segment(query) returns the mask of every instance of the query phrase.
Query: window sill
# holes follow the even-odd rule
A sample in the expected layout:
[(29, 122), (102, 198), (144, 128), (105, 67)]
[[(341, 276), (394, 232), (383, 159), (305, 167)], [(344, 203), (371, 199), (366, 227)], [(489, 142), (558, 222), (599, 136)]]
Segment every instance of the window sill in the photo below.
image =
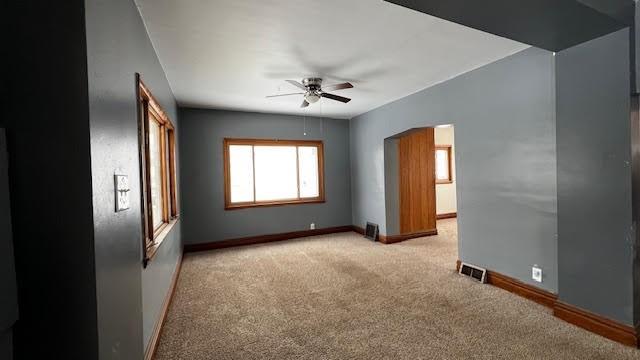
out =
[(146, 267), (149, 262), (153, 259), (159, 248), (162, 244), (164, 240), (171, 231), (180, 218), (176, 217), (172, 219), (167, 223), (164, 226), (158, 234), (153, 244), (153, 245), (147, 247), (147, 251), (146, 252), (147, 256), (144, 260), (144, 266)]
[(323, 199), (307, 199), (303, 200), (299, 200), (277, 201), (269, 202), (249, 203), (225, 204), (225, 210), (233, 210), (250, 208), (259, 207), (268, 207), (288, 205), (307, 204), (314, 204), (323, 203), (326, 201)]

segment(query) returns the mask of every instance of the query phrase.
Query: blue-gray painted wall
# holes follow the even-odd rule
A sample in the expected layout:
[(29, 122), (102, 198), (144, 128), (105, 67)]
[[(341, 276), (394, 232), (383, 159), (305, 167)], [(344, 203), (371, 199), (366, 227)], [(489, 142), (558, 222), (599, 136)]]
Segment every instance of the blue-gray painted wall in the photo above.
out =
[[(388, 232), (385, 189), (389, 164), (385, 158), (384, 139), (411, 128), (448, 123), (455, 124), (458, 149), (456, 153), (460, 258), (558, 293), (560, 300), (626, 324), (634, 324), (634, 272), (635, 236), (631, 208), (631, 164), (629, 31), (625, 29), (563, 51), (556, 55), (532, 48), (351, 119), (352, 196), (353, 222), (359, 224), (368, 220), (380, 223), (382, 233)], [(546, 275), (541, 285), (530, 281), (530, 269), (533, 264), (541, 265)]]
[[(4, 58), (8, 64), (3, 83), (8, 89), (1, 123), (5, 124), (9, 156), (12, 229), (20, 315), (13, 328), (13, 352), (16, 359), (35, 359), (51, 357), (53, 350), (58, 359), (97, 359), (98, 335), (97, 327), (90, 148), (84, 1), (80, 0), (53, 2), (23, 0), (18, 2), (4, 1), (2, 15), (6, 15), (7, 50), (11, 55)], [(38, 99), (34, 106), (35, 93)]]
[[(131, 0), (85, 0), (91, 147), (91, 163), (95, 243), (97, 310), (100, 359), (140, 359), (160, 313), (181, 249), (180, 228), (175, 226), (145, 270), (142, 266), (140, 180), (138, 150), (138, 132), (135, 79), (135, 72), (140, 73), (143, 80), (180, 132), (176, 103), (160, 63), (153, 48), (135, 3)], [(131, 209), (118, 213), (114, 212), (114, 177), (115, 173), (129, 175)]]
[[(204, 243), (249, 236), (287, 232), (309, 229), (310, 223), (315, 223), (316, 228), (351, 225), (350, 170), (349, 147), (349, 121), (343, 120), (307, 117), (305, 121), (302, 116), (281, 115), (246, 112), (180, 108), (181, 125), (180, 134), (181, 146), (180, 150), (183, 235), (185, 244)], [(324, 141), (325, 175), (325, 203), (228, 210), (224, 209), (223, 156), (223, 141), (224, 137), (235, 138), (318, 140)]]
[(399, 212), (400, 206), (400, 198), (399, 169), (398, 138), (388, 138), (384, 140), (384, 159), (385, 199), (385, 223), (387, 235), (395, 235), (400, 234), (400, 216)]
[(173, 275), (176, 270), (177, 262), (182, 253), (181, 229), (182, 221), (180, 220), (166, 237), (153, 259), (149, 262), (146, 268), (142, 270), (142, 296), (143, 322), (142, 326), (143, 336), (143, 345), (147, 347), (154, 329), (161, 315), (162, 308), (170, 287)]
[(632, 80), (632, 92), (636, 94), (640, 93), (640, 6), (637, 5), (637, 2), (634, 2), (634, 22), (633, 31), (631, 32), (633, 41), (631, 45), (631, 50), (632, 50), (630, 58), (632, 62), (632, 71), (633, 75)]
[(634, 236), (632, 219), (630, 95), (629, 33), (626, 29), (560, 52), (556, 55), (557, 97), (558, 206), (558, 228), (559, 234), (558, 251), (560, 300), (628, 324), (633, 324), (633, 286)]
[[(448, 124), (455, 125), (459, 238), (459, 255), (461, 260), (488, 268), (554, 292), (558, 292), (557, 253), (557, 238), (555, 100), (554, 58), (552, 53), (534, 47), (396, 101), (359, 116), (350, 121), (351, 171), (353, 224), (362, 224), (369, 221), (379, 223), (381, 234), (386, 234), (384, 139), (412, 128)], [(544, 282), (540, 284), (531, 281), (531, 267), (536, 263), (544, 270)]]
[(634, 22), (634, 8), (635, 0), (577, 0), (577, 1), (614, 19), (624, 24), (629, 25)]

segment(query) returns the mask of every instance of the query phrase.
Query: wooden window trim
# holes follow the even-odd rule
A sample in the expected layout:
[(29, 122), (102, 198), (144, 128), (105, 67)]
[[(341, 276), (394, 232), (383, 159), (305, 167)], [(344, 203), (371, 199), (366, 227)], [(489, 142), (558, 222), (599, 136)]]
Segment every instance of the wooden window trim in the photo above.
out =
[[(223, 142), (224, 172), (224, 182), (225, 210), (231, 210), (258, 207), (283, 206), (283, 205), (325, 203), (324, 174), (324, 150), (322, 141), (307, 140), (247, 139), (225, 138)], [(302, 198), (286, 199), (271, 201), (235, 202), (231, 203), (231, 187), (230, 170), (229, 145), (273, 146), (314, 146), (318, 148), (318, 174), (319, 196), (312, 198)], [(255, 198), (255, 161), (253, 162), (254, 170), (254, 200)], [(296, 150), (296, 167), (299, 168), (298, 152)], [(297, 171), (298, 192), (299, 194), (299, 179), (300, 175)]]
[(435, 153), (439, 150), (446, 150), (447, 152), (448, 166), (448, 172), (449, 178), (445, 180), (438, 180), (436, 175), (436, 184), (452, 184), (453, 182), (453, 176), (452, 155), (452, 146), (450, 145), (436, 145), (435, 148), (434, 156), (435, 158)]
[[(163, 241), (178, 221), (179, 215), (177, 200), (176, 160), (175, 155), (175, 127), (161, 106), (141, 79), (139, 74), (136, 74), (136, 85), (138, 112), (139, 144), (139, 154), (140, 165), (142, 232), (143, 265), (146, 267), (149, 261), (153, 258)], [(160, 127), (159, 146), (161, 150), (160, 160), (161, 164), (162, 208), (162, 224), (155, 228), (151, 212), (151, 185), (149, 139), (149, 121), (156, 121)]]
[(168, 167), (169, 175), (168, 173), (170, 183), (169, 187), (170, 211), (170, 218), (173, 220), (179, 217), (177, 197), (177, 191), (178, 183), (177, 185), (176, 166), (176, 151), (175, 130), (172, 126), (167, 132), (168, 138), (169, 151), (168, 158), (169, 162)]

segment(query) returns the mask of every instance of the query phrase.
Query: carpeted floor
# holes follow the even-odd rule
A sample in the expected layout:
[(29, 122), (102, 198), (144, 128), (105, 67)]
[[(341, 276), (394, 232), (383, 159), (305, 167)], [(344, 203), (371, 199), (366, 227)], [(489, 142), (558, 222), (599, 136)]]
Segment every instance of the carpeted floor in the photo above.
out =
[(426, 359), (640, 359), (640, 351), (615, 343), (554, 318), (548, 309), (495, 287), (479, 284), (457, 275), (454, 270), (457, 252), (455, 219), (438, 222), (439, 235), (388, 245), (373, 243), (354, 233), (327, 235), (268, 244), (189, 254), (185, 256), (175, 295), (162, 332), (156, 359)]

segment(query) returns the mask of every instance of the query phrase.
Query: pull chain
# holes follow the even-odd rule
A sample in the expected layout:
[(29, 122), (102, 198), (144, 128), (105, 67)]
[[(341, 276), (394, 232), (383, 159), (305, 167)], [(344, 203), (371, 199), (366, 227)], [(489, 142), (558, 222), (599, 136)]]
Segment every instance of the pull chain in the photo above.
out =
[(307, 136), (306, 127), (306, 110), (307, 109), (303, 110), (303, 135), (306, 136)]
[(320, 107), (320, 135), (321, 137), (324, 135), (323, 126), (323, 122), (324, 118), (323, 113), (323, 102), (322, 99), (319, 103)]

